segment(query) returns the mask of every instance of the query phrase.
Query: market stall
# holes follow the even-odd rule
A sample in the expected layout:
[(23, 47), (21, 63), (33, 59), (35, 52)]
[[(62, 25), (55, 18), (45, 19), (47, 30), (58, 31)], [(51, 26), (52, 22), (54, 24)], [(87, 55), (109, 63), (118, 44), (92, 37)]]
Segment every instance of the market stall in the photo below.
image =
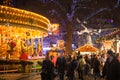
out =
[(93, 53), (98, 53), (99, 50), (95, 47), (91, 45), (87, 44), (85, 44), (85, 45), (78, 48), (76, 50), (81, 52), (82, 54)]
[[(119, 36), (120, 38), (120, 29), (117, 30), (108, 34), (103, 37), (105, 37), (105, 41), (104, 39), (103, 44), (107, 43), (105, 42), (109, 42), (109, 45), (105, 46), (104, 45), (105, 49), (112, 49), (115, 53), (119, 53), (120, 51), (120, 45), (119, 47), (120, 43), (119, 45), (120, 40)], [(106, 47), (108, 46), (109, 48)]]

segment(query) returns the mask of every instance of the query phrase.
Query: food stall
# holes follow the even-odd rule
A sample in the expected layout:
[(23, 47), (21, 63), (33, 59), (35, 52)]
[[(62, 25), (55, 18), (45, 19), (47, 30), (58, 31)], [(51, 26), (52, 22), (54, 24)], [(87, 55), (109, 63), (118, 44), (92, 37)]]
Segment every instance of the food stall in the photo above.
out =
[[(8, 62), (4, 61), (5, 66), (11, 60), (18, 60), (19, 63), (19, 57), (22, 52), (23, 49), (27, 51), (27, 55), (29, 56), (29, 61), (33, 61), (34, 62), (32, 59), (33, 56), (39, 56), (40, 49), (41, 51), (42, 49), (42, 41), (39, 40), (43, 40), (44, 37), (48, 35), (48, 28), (50, 24), (50, 21), (45, 17), (39, 14), (34, 13), (29, 11), (24, 10), (10, 7), (0, 5), (0, 59), (4, 60), (8, 60), (6, 61)], [(0, 64), (0, 68), (2, 65), (4, 64)], [(40, 59), (37, 57), (36, 57), (36, 59)], [(21, 62), (18, 64), (22, 64)], [(37, 38), (37, 43), (36, 41)]]
[(99, 50), (95, 47), (91, 45), (87, 44), (86, 44), (82, 46), (76, 49), (76, 50), (81, 52), (81, 54), (89, 54), (94, 53), (98, 53)]

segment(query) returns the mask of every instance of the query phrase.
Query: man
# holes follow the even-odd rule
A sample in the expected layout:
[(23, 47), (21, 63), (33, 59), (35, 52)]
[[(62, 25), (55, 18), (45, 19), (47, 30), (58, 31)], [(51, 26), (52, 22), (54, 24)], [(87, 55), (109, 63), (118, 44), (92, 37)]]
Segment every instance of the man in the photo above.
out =
[(46, 57), (43, 61), (42, 66), (41, 79), (42, 80), (54, 80), (54, 71), (53, 73), (54, 66), (50, 59), (49, 54), (50, 53), (46, 53)]
[(108, 69), (107, 76), (107, 80), (120, 80), (120, 54), (118, 55), (116, 55), (118, 56), (114, 58), (111, 62)]
[(107, 52), (108, 56), (107, 60), (103, 68), (103, 76), (102, 77), (106, 76), (106, 79), (109, 80), (120, 80), (119, 75), (120, 77), (120, 69), (119, 68), (120, 64), (118, 60), (115, 56), (115, 52), (114, 54), (113, 51), (109, 50)]
[(113, 51), (112, 53), (110, 49), (108, 52), (107, 50), (107, 59), (103, 67), (102, 72), (102, 78), (106, 77), (108, 69), (110, 63), (113, 58), (113, 53), (112, 55)]
[(60, 80), (64, 80), (64, 77), (66, 65), (66, 60), (64, 56), (63, 57), (63, 53), (60, 53), (60, 56), (57, 58), (56, 65), (58, 72), (59, 78)]

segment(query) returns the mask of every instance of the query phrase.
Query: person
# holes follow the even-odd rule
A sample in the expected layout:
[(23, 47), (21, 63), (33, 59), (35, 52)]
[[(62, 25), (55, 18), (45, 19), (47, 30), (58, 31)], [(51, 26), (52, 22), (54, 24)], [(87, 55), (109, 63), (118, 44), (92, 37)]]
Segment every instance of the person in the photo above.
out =
[[(28, 60), (28, 55), (26, 54), (28, 54), (26, 50), (24, 49), (22, 49), (22, 52), (19, 58), (21, 61), (25, 61)], [(23, 73), (27, 71), (25, 70), (26, 68), (26, 64), (24, 63), (20, 64), (22, 65), (22, 71)]]
[(107, 75), (107, 80), (120, 80), (120, 55), (119, 57), (120, 53), (119, 55), (116, 56), (118, 57), (114, 57), (112, 61), (110, 63), (108, 69), (107, 74), (106, 77)]
[(21, 54), (19, 58), (21, 60), (28, 60), (28, 58), (27, 51), (24, 49), (23, 49)]
[(83, 55), (80, 55), (80, 58), (78, 62), (78, 70), (77, 68), (78, 72), (79, 79), (84, 80), (83, 75), (84, 77), (84, 70), (86, 63), (85, 59), (84, 59)]
[(90, 70), (90, 66), (91, 68), (90, 64), (91, 64), (90, 58), (88, 54), (86, 54), (85, 57), (86, 64), (85, 67), (85, 75), (88, 75)]
[(77, 56), (77, 60), (79, 60), (81, 54), (80, 51), (78, 51)]
[(77, 67), (77, 61), (74, 55), (72, 58), (72, 59), (68, 65), (67, 74), (69, 80), (75, 80), (75, 76), (74, 73)]
[(56, 62), (58, 57), (58, 53), (56, 53), (53, 58), (52, 60), (51, 60), (54, 65), (55, 69), (56, 67)]
[(119, 75), (120, 77), (120, 68), (119, 70), (120, 65), (119, 61), (116, 57), (114, 52), (112, 50), (108, 50), (107, 53), (107, 57), (108, 55), (107, 61), (106, 61), (104, 66), (103, 69), (103, 73), (102, 77), (103, 79), (106, 75), (106, 80), (120, 80)]
[(57, 59), (56, 63), (56, 67), (58, 72), (59, 80), (64, 80), (65, 71), (66, 65), (66, 60), (64, 56), (63, 57), (63, 53), (60, 53), (60, 55)]
[(100, 67), (99, 69), (100, 65), (99, 57), (96, 53), (93, 63), (93, 70), (94, 80), (97, 80), (98, 77), (100, 77)]
[(54, 80), (54, 66), (50, 59), (49, 54), (50, 53), (46, 53), (46, 57), (43, 61), (42, 65), (42, 69), (40, 70), (42, 70), (41, 75), (41, 80)]
[(102, 76), (102, 71), (105, 63), (107, 59), (107, 57), (106, 53), (102, 54), (101, 53), (100, 60), (100, 76)]

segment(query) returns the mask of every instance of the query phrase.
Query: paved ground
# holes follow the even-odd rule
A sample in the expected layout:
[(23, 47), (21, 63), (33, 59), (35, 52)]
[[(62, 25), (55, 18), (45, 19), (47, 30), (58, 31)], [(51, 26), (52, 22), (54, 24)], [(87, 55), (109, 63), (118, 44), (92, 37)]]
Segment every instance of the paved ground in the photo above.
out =
[(0, 74), (0, 80), (40, 80), (40, 73), (9, 73), (7, 74)]
[[(0, 80), (41, 80), (40, 73), (10, 73), (8, 74), (0, 74)], [(84, 80), (94, 80), (92, 76), (84, 76)], [(59, 80), (57, 77), (55, 80)], [(78, 80), (80, 79), (75, 79)], [(101, 79), (96, 79), (99, 80)], [(103, 80), (102, 78), (101, 80)], [(65, 78), (65, 80), (66, 80), (66, 79)]]

